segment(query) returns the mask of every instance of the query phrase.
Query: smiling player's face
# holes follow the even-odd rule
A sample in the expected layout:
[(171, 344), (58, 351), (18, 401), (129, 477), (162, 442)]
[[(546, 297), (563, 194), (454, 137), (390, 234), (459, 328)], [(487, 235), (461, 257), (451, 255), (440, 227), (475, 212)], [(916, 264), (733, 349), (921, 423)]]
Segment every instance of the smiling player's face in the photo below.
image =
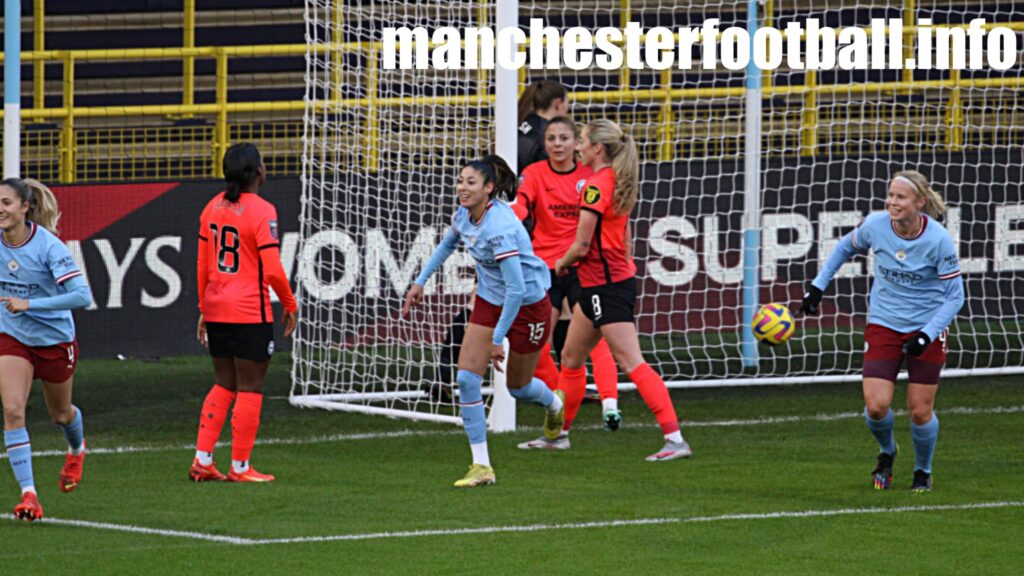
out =
[(892, 220), (900, 223), (911, 224), (919, 218), (920, 212), (926, 202), (925, 198), (919, 197), (914, 187), (906, 182), (896, 180), (891, 183), (886, 201), (886, 207)]
[(458, 178), (456, 189), (460, 205), (470, 210), (480, 207), (488, 202), (490, 193), (493, 189), (494, 183), (485, 183), (484, 175), (480, 171), (470, 166), (463, 168)]
[(0, 185), (0, 230), (6, 231), (16, 227), (24, 223), (29, 206), (27, 202), (23, 202), (14, 189), (5, 185)]

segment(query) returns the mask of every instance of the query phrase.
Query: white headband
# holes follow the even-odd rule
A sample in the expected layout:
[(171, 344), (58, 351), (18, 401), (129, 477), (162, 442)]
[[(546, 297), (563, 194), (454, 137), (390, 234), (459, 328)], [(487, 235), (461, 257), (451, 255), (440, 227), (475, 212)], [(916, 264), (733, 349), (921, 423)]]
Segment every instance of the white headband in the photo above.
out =
[(906, 177), (902, 176), (897, 176), (893, 178), (893, 182), (903, 182), (910, 185), (915, 191), (918, 191), (918, 186), (913, 181)]

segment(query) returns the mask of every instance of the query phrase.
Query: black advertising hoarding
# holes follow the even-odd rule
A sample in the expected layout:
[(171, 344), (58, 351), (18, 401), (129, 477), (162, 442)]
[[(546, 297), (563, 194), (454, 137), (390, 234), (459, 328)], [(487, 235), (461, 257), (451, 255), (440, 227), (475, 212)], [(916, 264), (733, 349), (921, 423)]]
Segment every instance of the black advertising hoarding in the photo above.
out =
[[(206, 353), (194, 338), (197, 318), (196, 263), (199, 215), (207, 202), (222, 190), (223, 182), (213, 181), (212, 182), (109, 184), (54, 187), (62, 215), (60, 223), (61, 236), (85, 272), (94, 296), (94, 305), (88, 309), (76, 311), (75, 316), (81, 353), (86, 358), (126, 356), (148, 358)], [(277, 207), (282, 235), (290, 233), (293, 241), (297, 239), (300, 184), (297, 178), (270, 179), (261, 194)]]
[[(96, 300), (93, 308), (76, 312), (81, 350), (84, 357), (154, 357), (204, 353), (195, 341), (196, 305), (195, 270), (198, 217), (205, 203), (222, 189), (219, 181), (69, 186), (56, 189), (63, 213), (62, 236), (84, 268)], [(641, 332), (736, 331), (739, 323), (742, 193), (742, 161), (700, 161), (644, 165), (640, 203), (634, 213), (636, 259), (643, 282), (639, 307)], [(356, 215), (349, 230), (313, 225), (314, 235), (301, 247), (298, 239), (301, 186), (299, 178), (271, 178), (261, 193), (278, 208), (284, 266), (295, 287), (300, 268), (307, 271), (299, 289), (303, 309), (319, 300), (337, 303), (333, 329), (322, 332), (342, 345), (368, 341), (392, 331), (400, 297), (440, 239), (454, 205), (454, 190), (427, 190), (411, 181), (401, 206), (387, 205), (371, 195), (349, 193), (339, 198)], [(805, 283), (817, 273), (820, 253), (826, 255), (835, 241), (866, 214), (882, 209), (888, 178), (899, 168), (915, 166), (898, 158), (851, 160), (789, 157), (763, 161), (761, 301), (797, 302)], [(1013, 319), (1024, 304), (1024, 200), (1021, 193), (1023, 152), (929, 157), (924, 170), (953, 208), (945, 223), (956, 232), (969, 300), (960, 317)], [(869, 279), (863, 258), (851, 263), (833, 286), (822, 322), (835, 322), (833, 312), (864, 313)], [(438, 275), (432, 297), (463, 298), (472, 288), (472, 270), (464, 259)]]

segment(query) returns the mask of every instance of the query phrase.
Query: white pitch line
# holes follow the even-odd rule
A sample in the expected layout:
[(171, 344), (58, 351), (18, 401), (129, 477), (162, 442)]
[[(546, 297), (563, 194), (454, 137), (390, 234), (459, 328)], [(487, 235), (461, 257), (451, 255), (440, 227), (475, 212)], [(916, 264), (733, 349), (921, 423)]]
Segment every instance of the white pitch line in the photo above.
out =
[[(463, 435), (459, 428), (433, 430), (411, 430), (407, 429), (394, 431), (324, 435), (301, 438), (277, 438), (260, 439), (255, 443), (260, 446), (275, 445), (301, 445), (336, 442), (450, 435)], [(830, 414), (800, 415), (705, 421), (681, 421), (682, 428), (758, 426), (805, 422), (827, 422), (863, 418), (863, 412), (843, 412)], [(90, 447), (88, 453), (92, 455), (143, 453), (166, 451), (195, 450), (195, 444), (184, 445), (101, 447)], [(964, 407), (953, 407), (935, 411), (940, 415), (948, 414), (971, 415), (999, 415), (1024, 413), (1024, 406), (1009, 406), (984, 408)], [(45, 457), (64, 456), (67, 450), (32, 451), (33, 457)], [(653, 423), (634, 423), (623, 425), (624, 429), (654, 429), (658, 426)], [(603, 430), (601, 425), (574, 426), (573, 430)], [(906, 415), (906, 410), (893, 410), (896, 416)], [(519, 428), (524, 431), (538, 429), (535, 425)], [(227, 447), (231, 443), (219, 442), (216, 447)], [(8, 458), (5, 453), (0, 455), (0, 460)]]
[[(244, 545), (256, 543), (256, 541), (250, 539), (197, 532), (160, 529), (129, 525), (79, 520), (44, 517), (39, 523), (60, 525), (139, 534), (172, 537), (238, 545)], [(5, 514), (0, 517), (6, 520), (17, 521), (12, 514)]]
[[(894, 507), (848, 508), (824, 510), (786, 511), (762, 513), (726, 514), (712, 516), (676, 517), (612, 520), (575, 523), (496, 526), (470, 528), (361, 533), (288, 538), (258, 539), (226, 536), (196, 532), (147, 528), (138, 526), (55, 518), (47, 518), (40, 521), (44, 523), (139, 534), (180, 538), (244, 546), (251, 546), (398, 539), (440, 536), (481, 535), (504, 533), (521, 533), (677, 524), (780, 519), (795, 519), (842, 516), (1011, 508), (1024, 507), (1024, 501), (998, 501), (965, 504), (927, 505)], [(7, 514), (2, 519), (14, 521), (13, 515)]]

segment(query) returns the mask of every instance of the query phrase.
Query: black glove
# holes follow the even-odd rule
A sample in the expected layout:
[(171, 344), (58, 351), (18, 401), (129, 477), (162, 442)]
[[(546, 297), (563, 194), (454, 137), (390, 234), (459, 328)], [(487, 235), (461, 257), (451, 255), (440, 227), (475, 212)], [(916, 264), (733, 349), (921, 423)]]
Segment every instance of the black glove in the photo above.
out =
[(916, 357), (924, 353), (931, 342), (931, 339), (923, 332), (916, 332), (908, 341), (903, 344), (903, 353)]
[(821, 290), (811, 284), (803, 297), (802, 304), (799, 310), (801, 314), (812, 315), (817, 315), (819, 310), (819, 305), (822, 299), (823, 294)]

